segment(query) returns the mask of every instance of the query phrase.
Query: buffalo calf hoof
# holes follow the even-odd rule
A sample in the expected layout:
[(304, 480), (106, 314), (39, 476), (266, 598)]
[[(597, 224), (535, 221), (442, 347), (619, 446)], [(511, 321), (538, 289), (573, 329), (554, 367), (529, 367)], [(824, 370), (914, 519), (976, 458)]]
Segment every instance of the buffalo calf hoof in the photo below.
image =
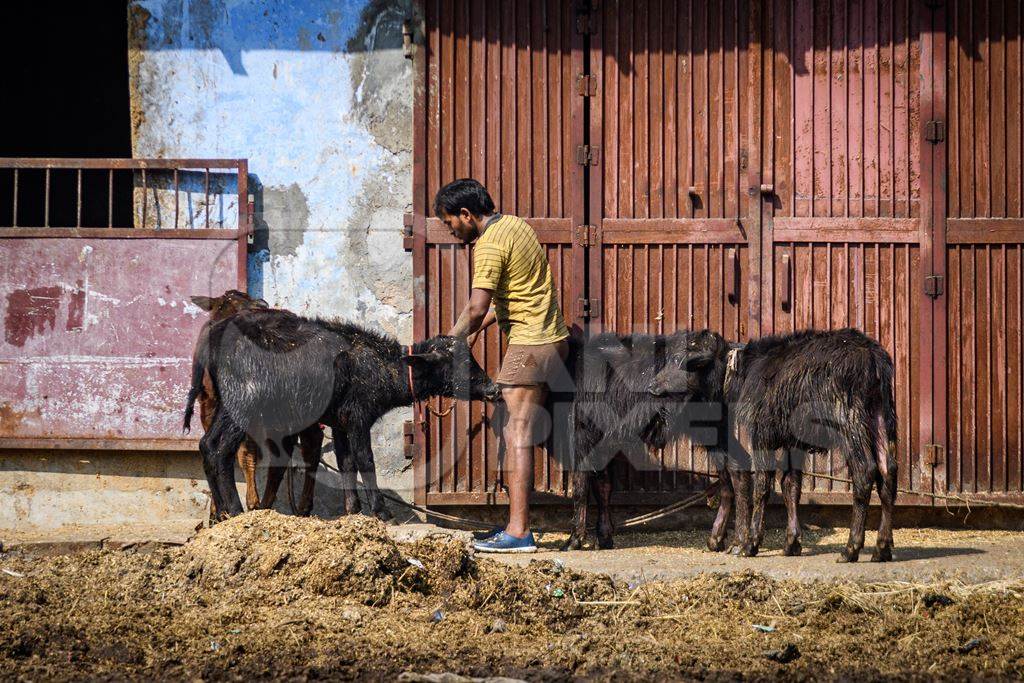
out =
[(581, 550), (583, 547), (583, 542), (582, 537), (572, 534), (566, 542), (561, 546), (560, 550), (564, 551), (577, 550)]
[(597, 547), (602, 550), (613, 549), (614, 545), (613, 539), (610, 535), (606, 537), (598, 537), (597, 542)]
[(740, 548), (739, 555), (742, 557), (754, 557), (758, 554), (759, 546), (755, 544), (747, 543)]
[(784, 556), (800, 556), (802, 553), (802, 546), (799, 540), (793, 540), (785, 545), (783, 552)]
[(891, 546), (884, 546), (882, 547), (877, 547), (874, 551), (871, 557), (871, 562), (887, 562), (892, 561), (893, 558)]
[(838, 563), (857, 563), (859, 556), (859, 550), (853, 549), (847, 547), (842, 550), (836, 561)]
[(384, 522), (388, 522), (393, 521), (394, 517), (390, 511), (386, 508), (381, 508), (373, 513), (373, 516), (380, 520)]
[(719, 538), (709, 537), (706, 543), (709, 550), (713, 552), (721, 552), (726, 549), (726, 545), (725, 538)]

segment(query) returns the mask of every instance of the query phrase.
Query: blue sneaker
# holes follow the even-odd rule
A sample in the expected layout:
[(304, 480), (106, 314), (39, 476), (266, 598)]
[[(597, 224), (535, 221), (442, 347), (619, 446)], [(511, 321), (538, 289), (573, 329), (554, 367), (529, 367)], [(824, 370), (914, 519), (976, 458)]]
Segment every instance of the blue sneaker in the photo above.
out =
[(473, 539), (476, 541), (480, 541), (487, 540), (504, 531), (504, 526), (495, 526), (488, 530), (484, 531), (478, 531), (472, 532)]
[(537, 547), (532, 532), (521, 538), (517, 538), (508, 534), (504, 531), (501, 532), (486, 540), (478, 541), (473, 544), (474, 549), (480, 552), (489, 553), (532, 553), (537, 551)]

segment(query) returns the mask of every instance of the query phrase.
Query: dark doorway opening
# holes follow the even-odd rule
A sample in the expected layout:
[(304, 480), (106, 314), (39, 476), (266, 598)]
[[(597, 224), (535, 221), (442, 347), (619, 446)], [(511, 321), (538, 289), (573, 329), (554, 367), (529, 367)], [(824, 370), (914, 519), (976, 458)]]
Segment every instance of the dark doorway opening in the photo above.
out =
[[(37, 2), (5, 4), (0, 10), (0, 49), (5, 67), (4, 96), (7, 123), (0, 133), (0, 157), (132, 157), (128, 55), (128, 15), (126, 2), (109, 1), (54, 4)], [(48, 203), (44, 170), (21, 170), (17, 179), (17, 217), (14, 213), (14, 171), (0, 170), (0, 226), (48, 227), (87, 227), (131, 227), (132, 180), (129, 174), (115, 174), (111, 180), (106, 171), (82, 172), (81, 208), (77, 200), (79, 178), (76, 170), (50, 171)]]

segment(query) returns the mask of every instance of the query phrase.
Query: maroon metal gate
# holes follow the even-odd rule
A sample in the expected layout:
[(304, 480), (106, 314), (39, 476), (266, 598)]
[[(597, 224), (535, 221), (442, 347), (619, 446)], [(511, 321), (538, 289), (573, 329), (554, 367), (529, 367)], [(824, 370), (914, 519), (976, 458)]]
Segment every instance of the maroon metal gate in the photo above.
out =
[[(418, 48), (414, 230), (418, 336), (444, 330), (469, 291), (468, 263), (432, 250), (427, 207), (437, 186), (456, 177), (474, 175), (491, 187), (502, 210), (533, 215), (546, 240), (554, 225), (576, 268), (561, 298), (577, 325), (626, 333), (710, 326), (734, 340), (804, 328), (858, 327), (879, 340), (896, 359), (901, 486), (922, 493), (963, 490), (1019, 499), (1023, 491), (1021, 331), (1024, 228), (1022, 169), (1022, 24), (1020, 4), (1007, 1), (855, 0), (632, 0), (556, 3), (534, 0), (477, 2), (425, 2), (425, 43)], [(476, 479), (474, 439), (481, 439), (472, 408), (463, 407), (459, 424), (415, 431), (417, 499), (430, 504), (486, 502), (497, 476)], [(706, 468), (702, 455), (683, 443), (662, 454), (660, 471), (621, 473), (620, 502), (658, 502), (702, 480), (678, 472)], [(554, 191), (551, 149), (557, 146), (562, 196), (579, 200), (557, 208), (522, 201)], [(809, 502), (847, 501), (845, 485), (807, 478)], [(538, 467), (537, 490), (559, 493), (562, 479)], [(838, 458), (814, 457), (812, 469), (842, 475)], [(491, 338), (486, 354), (487, 369), (496, 369), (500, 342)], [(470, 110), (481, 87), (487, 91), (484, 111)], [(904, 504), (932, 504), (928, 496), (904, 495)], [(552, 62), (562, 65), (556, 82)]]
[[(192, 346), (206, 314), (191, 303), (189, 296), (246, 287), (246, 245), (250, 227), (246, 160), (0, 159), (0, 183), (6, 184), (0, 226), (0, 314), (4, 331), (0, 346), (0, 449), (48, 448), (81, 449), (194, 450), (197, 437), (181, 435), (180, 414), (189, 381)], [(118, 206), (115, 187), (127, 182), (127, 206)]]

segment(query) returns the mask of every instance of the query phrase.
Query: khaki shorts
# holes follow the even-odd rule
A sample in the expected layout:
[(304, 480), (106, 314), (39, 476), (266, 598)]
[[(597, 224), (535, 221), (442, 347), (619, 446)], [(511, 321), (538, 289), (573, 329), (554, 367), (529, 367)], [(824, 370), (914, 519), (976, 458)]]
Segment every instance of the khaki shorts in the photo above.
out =
[(523, 345), (513, 344), (508, 346), (498, 375), (495, 381), (500, 385), (513, 386), (525, 386), (548, 385), (553, 378), (565, 373), (565, 361), (568, 355), (569, 347), (567, 339), (557, 342), (538, 345)]

